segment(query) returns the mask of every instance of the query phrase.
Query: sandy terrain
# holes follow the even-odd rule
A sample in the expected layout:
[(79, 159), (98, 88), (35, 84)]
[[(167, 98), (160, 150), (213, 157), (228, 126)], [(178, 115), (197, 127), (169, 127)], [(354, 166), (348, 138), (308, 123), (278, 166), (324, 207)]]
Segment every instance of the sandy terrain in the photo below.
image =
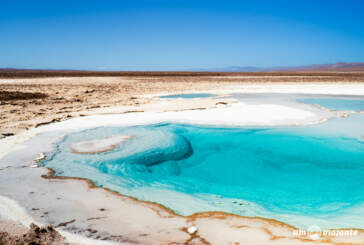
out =
[[(217, 213), (198, 214), (186, 217), (180, 216), (158, 205), (139, 201), (99, 188), (93, 188), (92, 183), (67, 178), (53, 179), (47, 169), (23, 167), (25, 161), (35, 158), (42, 149), (34, 149), (26, 154), (27, 146), (18, 146), (39, 133), (65, 129), (73, 129), (106, 125), (129, 125), (167, 120), (184, 121), (199, 123), (217, 123), (247, 125), (278, 125), (312, 123), (323, 120), (331, 115), (320, 116), (312, 109), (286, 107), (281, 105), (249, 105), (238, 103), (232, 99), (221, 98), (193, 100), (177, 100), (173, 102), (152, 97), (152, 95), (196, 91), (212, 92), (219, 94), (227, 94), (237, 92), (256, 92), (338, 94), (349, 94), (364, 95), (364, 74), (346, 76), (321, 74), (272, 76), (236, 75), (224, 77), (218, 76), (206, 77), (185, 76), (141, 77), (79, 77), (16, 79), (0, 79), (0, 91), (13, 92), (1, 94), (1, 105), (0, 132), (4, 138), (0, 142), (0, 158), (11, 152), (25, 155), (18, 162), (14, 161), (12, 166), (0, 166), (6, 188), (0, 189), (0, 194), (15, 199), (16, 203), (6, 198), (0, 199), (1, 215), (0, 229), (9, 230), (9, 226), (15, 226), (11, 220), (21, 220), (21, 225), (17, 224), (13, 234), (24, 233), (24, 227), (32, 223), (48, 225), (51, 220), (53, 225), (75, 220), (61, 229), (61, 234), (74, 244), (97, 244), (94, 240), (84, 240), (74, 234), (130, 244), (299, 244), (318, 244), (315, 240), (307, 236), (299, 237), (295, 234), (296, 228), (273, 220), (242, 217)], [(343, 240), (339, 237), (325, 237), (321, 244), (342, 244)], [(351, 244), (362, 244), (364, 240), (364, 233), (360, 232), (350, 240)], [(33, 192), (32, 204), (27, 203), (23, 196)], [(193, 225), (199, 229), (194, 232), (187, 232)], [(14, 94), (15, 91), (32, 94)], [(242, 112), (240, 117), (236, 117), (237, 111)], [(43, 174), (49, 178), (40, 178)], [(48, 124), (60, 121), (64, 122)]]
[(187, 82), (169, 84), (161, 82), (137, 81), (133, 78), (98, 78), (88, 77), (86, 78), (56, 78), (34, 79), (23, 79), (7, 80), (0, 81), (0, 90), (5, 91), (18, 92), (41, 93), (46, 95), (46, 98), (28, 98), (24, 100), (18, 100), (11, 98), (8, 100), (2, 99), (1, 102), (0, 134), (4, 136), (15, 134), (21, 131), (36, 127), (46, 123), (62, 120), (76, 116), (80, 116), (86, 111), (91, 111), (100, 108), (124, 105), (136, 105), (147, 103), (151, 100), (138, 95), (160, 92), (166, 93), (183, 90), (191, 90), (196, 88), (203, 89), (208, 89), (210, 85), (206, 83), (192, 85), (191, 83)]

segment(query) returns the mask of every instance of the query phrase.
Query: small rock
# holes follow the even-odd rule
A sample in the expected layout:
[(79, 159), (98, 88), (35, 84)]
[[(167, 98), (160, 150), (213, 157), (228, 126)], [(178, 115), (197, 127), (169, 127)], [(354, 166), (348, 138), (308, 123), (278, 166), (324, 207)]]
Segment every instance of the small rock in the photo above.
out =
[(2, 133), (3, 136), (6, 137), (10, 136), (14, 136), (14, 133)]
[(214, 105), (219, 108), (221, 107), (225, 107), (229, 104), (225, 102), (218, 102)]
[(8, 169), (6, 168), (10, 168), (10, 166), (2, 166), (4, 167), (0, 167), (0, 171), (3, 170)]
[(188, 228), (187, 231), (189, 234), (193, 234), (197, 232), (197, 227), (196, 226), (192, 226)]
[(33, 160), (36, 162), (40, 162), (40, 161), (45, 159), (46, 157), (44, 153), (39, 153), (38, 157), (37, 157)]

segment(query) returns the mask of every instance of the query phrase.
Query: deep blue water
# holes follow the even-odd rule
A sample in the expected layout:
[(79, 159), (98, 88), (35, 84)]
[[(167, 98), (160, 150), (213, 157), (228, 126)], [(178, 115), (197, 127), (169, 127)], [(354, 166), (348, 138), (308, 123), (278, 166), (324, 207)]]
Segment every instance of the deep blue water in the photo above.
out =
[(187, 99), (202, 98), (206, 98), (215, 96), (215, 95), (207, 93), (192, 93), (190, 94), (179, 94), (163, 96), (160, 96), (160, 98), (174, 99), (181, 98)]
[[(317, 134), (323, 125), (291, 128), (218, 128), (176, 124), (157, 125), (113, 128), (103, 127), (70, 134), (57, 146), (57, 152), (43, 164), (56, 170), (59, 175), (83, 177), (93, 180), (97, 185), (113, 189), (127, 195), (131, 195), (141, 199), (158, 202), (172, 208), (177, 212), (187, 214), (199, 211), (217, 210), (252, 216), (276, 217), (271, 214), (286, 214), (304, 216), (326, 215), (344, 210), (364, 202), (364, 142), (357, 138), (331, 133)], [(94, 154), (75, 154), (71, 152), (70, 146), (73, 142), (106, 137), (119, 134), (135, 135), (135, 137), (109, 152)], [(184, 205), (173, 204), (174, 197), (166, 194), (156, 194), (151, 190), (167, 190), (197, 198), (198, 204), (183, 199)], [(224, 200), (232, 200), (228, 205)]]
[(334, 110), (352, 110), (359, 111), (364, 110), (364, 100), (362, 99), (348, 99), (340, 98), (342, 99), (334, 98), (304, 98), (302, 99), (298, 99), (298, 101), (305, 103), (314, 104), (318, 104), (329, 109)]

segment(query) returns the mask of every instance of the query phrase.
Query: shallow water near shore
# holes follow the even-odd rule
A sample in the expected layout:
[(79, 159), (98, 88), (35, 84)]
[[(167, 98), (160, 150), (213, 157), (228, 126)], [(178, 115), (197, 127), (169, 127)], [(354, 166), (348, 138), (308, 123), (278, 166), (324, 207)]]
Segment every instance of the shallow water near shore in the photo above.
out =
[(331, 110), (349, 110), (360, 111), (364, 110), (364, 99), (349, 99), (343, 98), (339, 99), (335, 98), (303, 98), (297, 100), (304, 103), (315, 104), (317, 104), (321, 106), (325, 107)]
[[(335, 119), (319, 125), (296, 127), (247, 128), (208, 127), (170, 123), (164, 124), (129, 127), (101, 127), (68, 134), (57, 146), (57, 151), (42, 164), (55, 170), (57, 175), (86, 178), (91, 180), (96, 184), (142, 200), (157, 202), (181, 214), (186, 215), (204, 211), (222, 211), (247, 216), (257, 216), (276, 219), (298, 226), (312, 225), (312, 217), (322, 228), (345, 227), (353, 227), (364, 228), (364, 222), (359, 217), (353, 219), (364, 202), (364, 143), (360, 134), (364, 120), (363, 115), (354, 115), (345, 119)], [(76, 142), (94, 139), (102, 139), (114, 135), (134, 135), (131, 139), (123, 142), (111, 151), (95, 154), (73, 154), (70, 146)]]

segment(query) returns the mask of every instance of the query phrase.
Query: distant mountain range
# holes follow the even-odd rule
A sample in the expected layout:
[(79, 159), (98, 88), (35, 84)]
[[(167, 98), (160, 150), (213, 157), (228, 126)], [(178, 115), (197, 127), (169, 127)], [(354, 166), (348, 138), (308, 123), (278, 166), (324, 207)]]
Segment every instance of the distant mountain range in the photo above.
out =
[(272, 67), (268, 68), (250, 67), (234, 66), (222, 68), (202, 69), (198, 69), (198, 71), (202, 71), (225, 72), (263, 72), (286, 71), (344, 71), (364, 71), (364, 62), (357, 62), (351, 63), (340, 62), (333, 64), (319, 64), (303, 66), (288, 67), (290, 66), (282, 67)]
[(364, 72), (364, 62), (340, 62), (333, 64), (319, 64), (303, 66), (295, 66), (273, 67), (264, 68), (249, 66), (234, 66), (219, 68), (195, 68), (179, 70), (180, 69), (161, 71), (163, 70), (155, 71), (144, 71), (122, 70), (118, 71), (78, 70), (73, 70), (41, 69), (24, 69), (4, 68), (0, 68), (0, 77), (11, 77), (15, 74), (27, 76), (37, 75), (41, 74), (43, 76), (53, 76), (62, 75), (66, 76), (77, 75), (82, 76), (89, 75), (87, 76), (96, 75), (111, 75), (115, 76), (132, 74), (135, 75), (147, 75), (154, 74), (167, 75), (172, 72), (183, 73), (194, 73), (195, 76), (196, 73), (215, 72)]

